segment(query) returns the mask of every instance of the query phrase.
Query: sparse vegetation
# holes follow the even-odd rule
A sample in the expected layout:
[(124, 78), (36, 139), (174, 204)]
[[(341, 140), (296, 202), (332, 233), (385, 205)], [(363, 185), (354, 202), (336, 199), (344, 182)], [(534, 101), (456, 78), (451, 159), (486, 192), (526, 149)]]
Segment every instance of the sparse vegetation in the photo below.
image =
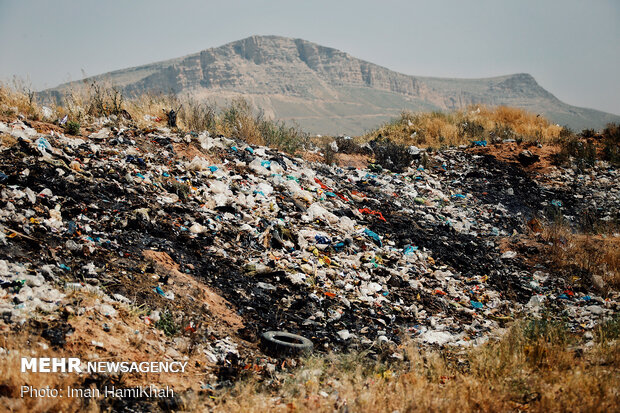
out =
[(561, 148), (559, 152), (555, 155), (555, 163), (558, 165), (575, 165), (580, 168), (594, 165), (596, 160), (604, 160), (615, 166), (620, 166), (620, 125), (609, 123), (600, 135), (591, 129), (587, 129), (578, 134), (566, 127), (562, 131), (557, 141)]
[[(549, 244), (549, 256), (555, 268), (572, 278), (568, 281), (584, 284), (588, 287), (594, 286), (604, 294), (610, 287), (616, 289), (620, 288), (620, 238), (614, 235), (618, 228), (612, 223), (607, 224), (608, 228), (603, 231), (600, 223), (589, 223), (589, 228), (582, 228), (585, 232), (575, 234), (567, 223), (559, 216), (552, 224), (543, 231), (543, 239)], [(595, 229), (603, 232), (599, 233), (592, 233)]]
[(611, 123), (609, 123), (602, 133), (603, 143), (602, 158), (617, 166), (620, 166), (620, 125)]
[[(257, 112), (246, 100), (239, 98), (233, 100), (219, 111), (215, 103), (196, 100), (190, 97), (179, 97), (174, 95), (154, 94), (146, 94), (134, 99), (127, 100), (118, 88), (94, 82), (66, 92), (61, 104), (52, 110), (57, 118), (67, 115), (70, 122), (75, 122), (66, 133), (75, 134), (75, 124), (87, 124), (97, 118), (108, 117), (117, 127), (121, 117), (139, 127), (147, 128), (167, 118), (162, 110), (173, 108), (178, 111), (178, 125), (181, 130), (198, 131), (206, 130), (213, 134), (234, 137), (256, 145), (267, 145), (293, 154), (307, 147), (309, 143), (308, 135), (296, 124), (290, 125), (280, 121), (266, 119), (262, 112)], [(0, 106), (1, 114), (6, 115), (26, 114), (28, 119), (41, 119), (41, 110), (34, 100), (35, 95), (6, 85), (0, 85)]]
[(216, 132), (217, 122), (217, 109), (215, 104), (213, 103), (198, 101), (190, 97), (188, 97), (180, 111), (179, 117), (182, 124), (184, 124), (187, 129), (194, 131), (202, 131), (206, 130), (212, 133)]
[(170, 337), (176, 335), (180, 330), (179, 325), (175, 322), (173, 314), (169, 310), (165, 309), (167, 310), (162, 311), (159, 319), (155, 325), (155, 327), (163, 331), (165, 335)]
[(408, 151), (408, 147), (404, 145), (392, 142), (388, 139), (387, 140), (373, 141), (370, 143), (375, 155), (375, 162), (383, 168), (396, 172), (401, 172), (409, 166), (413, 160), (413, 156)]
[(19, 114), (23, 114), (27, 119), (36, 120), (40, 119), (42, 116), (40, 107), (36, 103), (36, 95), (28, 82), (14, 78), (11, 86), (0, 82), (0, 115), (9, 116), (13, 116)]
[[(268, 384), (251, 380), (240, 383), (231, 391), (222, 392), (221, 397), (216, 398), (216, 411), (236, 412), (271, 411), (358, 411), (362, 412), (429, 411), (605, 411), (614, 410), (620, 400), (616, 390), (620, 384), (617, 370), (620, 366), (617, 336), (617, 319), (597, 328), (597, 342), (590, 348), (584, 347), (580, 334), (573, 333), (562, 321), (545, 316), (541, 319), (526, 320), (515, 323), (501, 339), (472, 349), (458, 352), (449, 350), (437, 351), (421, 349), (413, 343), (400, 349), (406, 355), (402, 362), (387, 356), (376, 362), (358, 353), (312, 357), (304, 362), (302, 367), (292, 373), (275, 374)], [(616, 326), (611, 330), (610, 323)]]
[(558, 138), (557, 142), (560, 146), (560, 150), (555, 156), (555, 163), (558, 165), (568, 165), (573, 163), (580, 168), (589, 167), (593, 166), (597, 158), (597, 154), (596, 147), (590, 139), (584, 139), (576, 134), (570, 129), (570, 128), (564, 127)]
[(308, 137), (306, 133), (305, 134), (297, 124), (290, 126), (282, 122), (263, 119), (261, 114), (256, 119), (263, 142), (264, 145), (275, 147), (290, 153), (294, 153), (307, 147), (308, 143)]
[(66, 134), (75, 135), (79, 135), (80, 133), (80, 123), (76, 121), (68, 121), (65, 125), (64, 129)]
[(389, 138), (396, 143), (435, 148), (468, 144), (475, 140), (517, 139), (528, 142), (532, 141), (549, 142), (559, 137), (563, 128), (557, 125), (550, 124), (544, 117), (519, 109), (502, 106), (491, 108), (481, 105), (468, 107), (466, 110), (449, 113), (436, 112), (426, 113), (403, 112), (400, 117), (367, 134), (364, 140), (370, 140), (382, 137)]
[(364, 152), (363, 148), (350, 137), (338, 136), (335, 141), (338, 148), (338, 153), (353, 154), (360, 153)]
[(180, 199), (185, 200), (187, 199), (189, 194), (190, 194), (190, 187), (187, 183), (183, 183), (176, 180), (171, 180), (167, 185), (168, 189), (173, 193), (177, 194), (178, 195)]
[(335, 159), (335, 152), (332, 147), (330, 143), (326, 142), (322, 144), (323, 161), (325, 164), (330, 165), (334, 163)]
[(89, 94), (87, 101), (86, 112), (90, 115), (96, 117), (108, 116), (112, 115), (119, 116), (123, 113), (124, 107), (123, 109), (124, 98), (121, 92), (118, 88), (101, 85), (96, 82), (92, 82), (90, 85)]
[(237, 98), (232, 101), (229, 105), (222, 110), (218, 117), (215, 118), (215, 131), (222, 135), (235, 137), (254, 145), (266, 145), (280, 149), (290, 153), (294, 153), (299, 150), (307, 146), (307, 135), (297, 125), (289, 126), (282, 122), (266, 119), (261, 111), (256, 116), (253, 109), (245, 99)]
[[(368, 154), (361, 145), (370, 141), (380, 142), (377, 163), (389, 169), (398, 170), (403, 168), (395, 165), (405, 161), (407, 157), (394, 151), (412, 145), (433, 149), (454, 145), (469, 144), (473, 141), (487, 140), (514, 139), (518, 142), (558, 142), (563, 147), (556, 159), (557, 164), (568, 164), (572, 159), (581, 167), (590, 166), (597, 159), (603, 159), (617, 165), (620, 161), (619, 126), (611, 124), (599, 135), (590, 130), (584, 130), (580, 136), (566, 128), (551, 124), (543, 117), (519, 109), (500, 106), (492, 108), (479, 105), (470, 107), (466, 110), (449, 113), (436, 112), (424, 113), (403, 112), (400, 117), (361, 137), (351, 139), (335, 138), (340, 153), (351, 154)], [(293, 154), (309, 146), (310, 140), (298, 125), (288, 125), (282, 122), (266, 119), (261, 112), (256, 112), (246, 100), (239, 97), (220, 109), (212, 102), (199, 101), (190, 97), (181, 97), (171, 94), (145, 94), (133, 99), (127, 99), (118, 88), (94, 82), (66, 92), (61, 104), (52, 108), (56, 119), (68, 114), (69, 120), (85, 125), (97, 117), (112, 117), (117, 124), (120, 118), (129, 119), (137, 126), (145, 128), (154, 123), (165, 121), (162, 109), (179, 108), (178, 125), (181, 130), (197, 131), (206, 130), (213, 134), (236, 137), (251, 144), (271, 146)], [(25, 82), (14, 82), (14, 86), (0, 85), (0, 109), (4, 115), (25, 114), (27, 118), (36, 120), (41, 118), (41, 108), (35, 101), (35, 95)], [(599, 139), (604, 147), (600, 151), (591, 139)]]

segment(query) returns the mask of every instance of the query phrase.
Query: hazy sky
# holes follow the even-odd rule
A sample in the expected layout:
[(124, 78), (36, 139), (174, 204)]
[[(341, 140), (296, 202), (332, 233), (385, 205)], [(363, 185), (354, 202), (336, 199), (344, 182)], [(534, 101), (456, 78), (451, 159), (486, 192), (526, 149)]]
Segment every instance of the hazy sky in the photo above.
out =
[(185, 55), (257, 34), (270, 34), (301, 38), (345, 51), (352, 55), (406, 74), (449, 77), (483, 77), (522, 72), (531, 73), (542, 86), (567, 103), (620, 114), (620, 0), (569, 1), (565, 0), (464, 1), (316, 0), (311, 1), (277, 0), (271, 1), (95, 0), (0, 0), (0, 79), (6, 80), (15, 75), (29, 79), (35, 88), (53, 87), (62, 82), (80, 79), (83, 71), (91, 75)]

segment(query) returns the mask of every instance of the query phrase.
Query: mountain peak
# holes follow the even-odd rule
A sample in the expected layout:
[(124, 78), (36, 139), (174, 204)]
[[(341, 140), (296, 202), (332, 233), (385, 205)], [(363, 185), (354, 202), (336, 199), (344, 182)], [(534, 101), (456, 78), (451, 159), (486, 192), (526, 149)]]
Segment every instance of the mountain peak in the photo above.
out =
[[(305, 40), (274, 35), (256, 35), (183, 57), (97, 76), (88, 80), (104, 80), (119, 87), (127, 96), (139, 95), (145, 92), (181, 93), (222, 103), (234, 97), (243, 96), (268, 115), (287, 121), (294, 120), (310, 132), (326, 134), (359, 134), (396, 116), (403, 110), (422, 111), (445, 111), (461, 109), (473, 104), (504, 105), (520, 107), (538, 113), (543, 113), (556, 122), (578, 129), (586, 127), (599, 128), (608, 122), (620, 120), (617, 116), (592, 110), (572, 107), (561, 102), (537, 83), (532, 75), (523, 73), (480, 79), (453, 79), (412, 76), (392, 71), (384, 67), (358, 59), (342, 51)], [(73, 84), (65, 84), (41, 93), (43, 97), (60, 99)]]

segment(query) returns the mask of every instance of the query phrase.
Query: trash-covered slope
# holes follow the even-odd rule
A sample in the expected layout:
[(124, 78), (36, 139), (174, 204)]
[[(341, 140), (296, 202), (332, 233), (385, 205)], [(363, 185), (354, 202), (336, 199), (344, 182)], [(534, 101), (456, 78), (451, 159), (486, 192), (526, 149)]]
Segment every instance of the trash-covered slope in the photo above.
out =
[[(604, 298), (585, 281), (577, 288), (546, 265), (541, 244), (528, 246), (518, 242), (546, 219), (560, 214), (578, 225), (583, 215), (601, 222), (619, 220), (620, 192), (618, 172), (601, 163), (585, 173), (563, 168), (536, 178), (515, 164), (500, 162), (487, 153), (454, 148), (431, 155), (426, 169), (417, 160), (402, 174), (310, 163), (277, 151), (203, 133), (174, 133), (164, 128), (145, 130), (100, 127), (88, 137), (65, 136), (52, 128), (42, 134), (23, 122), (0, 123), (3, 140), (0, 155), (0, 304), (4, 329), (14, 331), (33, 320), (59, 319), (53, 313), (63, 312), (62, 322), (48, 341), (60, 347), (80, 333), (65, 312), (76, 291), (92, 291), (97, 298), (93, 308), (110, 320), (95, 327), (112, 336), (108, 325), (122, 308), (139, 308), (141, 324), (171, 333), (165, 345), (176, 349), (182, 340), (191, 340), (212, 363), (229, 366), (231, 374), (261, 352), (257, 337), (266, 330), (286, 330), (310, 339), (318, 351), (352, 348), (369, 348), (401, 342), (406, 336), (430, 345), (466, 345), (483, 342), (516, 317), (550, 308), (562, 311), (575, 328), (591, 329), (599, 318), (618, 311), (617, 294), (612, 291)], [(93, 345), (103, 351), (106, 345), (93, 339)]]

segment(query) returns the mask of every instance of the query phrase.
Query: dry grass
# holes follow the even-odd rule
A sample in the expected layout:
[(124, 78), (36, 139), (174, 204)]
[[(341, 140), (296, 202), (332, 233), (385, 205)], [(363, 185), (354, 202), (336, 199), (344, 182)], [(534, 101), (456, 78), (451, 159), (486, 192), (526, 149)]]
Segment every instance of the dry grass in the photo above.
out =
[[(601, 234), (574, 234), (566, 223), (559, 220), (544, 229), (542, 236), (549, 245), (549, 256), (556, 268), (562, 269), (574, 273), (575, 269), (583, 270), (586, 274), (591, 274), (589, 283), (593, 283), (602, 292), (607, 292), (610, 287), (616, 290), (620, 289), (620, 239), (615, 232), (611, 231)], [(597, 280), (599, 276), (602, 284)]]
[(227, 412), (298, 411), (331, 412), (335, 411), (380, 412), (444, 411), (449, 412), (474, 411), (608, 411), (616, 409), (620, 400), (618, 389), (620, 385), (620, 354), (617, 341), (619, 328), (617, 319), (600, 328), (600, 340), (591, 348), (582, 352), (578, 338), (570, 335), (561, 323), (548, 320), (534, 320), (519, 322), (499, 341), (458, 353), (419, 350), (415, 345), (407, 345), (405, 363), (371, 363), (361, 354), (334, 355), (308, 359), (302, 368), (290, 374), (276, 374), (270, 386), (252, 381), (239, 384), (231, 391), (222, 394), (214, 410)]
[(254, 115), (251, 107), (247, 101), (241, 98), (237, 98), (232, 101), (230, 105), (223, 110), (216, 125), (217, 132), (226, 136), (232, 136), (243, 140), (251, 144), (256, 144), (260, 145), (264, 144), (264, 140), (260, 132), (258, 122)]
[[(185, 411), (259, 412), (268, 411), (362, 412), (469, 411), (613, 411), (620, 401), (620, 341), (620, 318), (616, 316), (594, 329), (595, 343), (587, 347), (579, 334), (571, 333), (566, 325), (549, 317), (516, 322), (500, 339), (475, 348), (434, 350), (420, 348), (414, 342), (383, 353), (382, 361), (375, 361), (365, 352), (313, 356), (302, 361), (298, 368), (273, 373), (267, 380), (245, 379), (231, 388), (225, 388), (209, 395), (178, 392)], [(19, 370), (19, 357), (30, 355), (60, 357), (58, 350), (45, 350), (37, 344), (40, 338), (21, 334), (19, 341), (12, 334), (10, 341), (0, 338), (0, 346), (11, 351), (0, 354), (0, 368), (3, 373), (0, 383), (0, 410), (20, 412), (73, 411), (100, 411), (106, 408), (87, 400), (19, 397), (21, 385), (30, 385), (36, 388), (49, 388), (83, 387), (86, 377), (69, 374), (22, 374)], [(395, 352), (402, 354), (405, 360), (397, 361), (389, 356)], [(63, 354), (68, 358), (76, 354)]]
[(454, 146), (470, 143), (474, 140), (491, 140), (495, 138), (505, 139), (510, 138), (528, 141), (550, 142), (558, 138), (563, 128), (548, 122), (545, 118), (521, 109), (502, 106), (496, 107), (488, 107), (480, 105), (470, 107), (466, 110), (449, 113), (436, 112), (426, 113), (419, 113), (403, 112), (399, 118), (366, 135), (363, 140), (369, 140), (379, 138), (388, 138), (395, 142), (403, 144), (437, 148), (444, 146)]
[[(181, 104), (176, 97), (169, 95), (146, 93), (137, 98), (128, 100), (125, 104), (125, 108), (131, 115), (134, 121), (139, 128), (150, 128), (157, 125), (162, 126), (166, 124), (166, 116), (163, 110), (177, 109)], [(182, 124), (182, 118), (180, 115), (178, 123)]]
[[(64, 94), (61, 105), (51, 106), (55, 119), (68, 115), (70, 120), (79, 122), (83, 127), (93, 122), (96, 118), (113, 116), (115, 126), (120, 126), (118, 118), (124, 113), (129, 114), (137, 127), (148, 128), (165, 125), (167, 118), (164, 111), (179, 109), (178, 125), (181, 130), (196, 131), (207, 130), (211, 133), (238, 138), (251, 144), (267, 145), (293, 153), (309, 146), (309, 137), (297, 126), (266, 119), (242, 98), (235, 99), (219, 110), (212, 102), (199, 101), (191, 98), (160, 94), (145, 94), (133, 99), (126, 99), (113, 85), (92, 83), (79, 85)], [(447, 113), (417, 113), (403, 112), (399, 118), (355, 140), (358, 144), (374, 139), (389, 139), (394, 143), (434, 148), (467, 144), (474, 140), (487, 140), (513, 138), (518, 140), (548, 142), (557, 140), (564, 128), (551, 124), (542, 117), (517, 108), (476, 106), (462, 111)], [(24, 83), (16, 81), (14, 86), (0, 85), (0, 108), (5, 115), (24, 114), (28, 119), (41, 119), (41, 108), (36, 102), (36, 97)], [(327, 138), (313, 140), (315, 146), (321, 147)]]
[[(85, 125), (102, 116), (119, 116), (124, 110), (131, 116), (135, 125), (141, 128), (148, 128), (163, 124), (167, 121), (163, 110), (180, 109), (178, 123), (180, 129), (194, 131), (207, 130), (212, 133), (239, 138), (251, 144), (269, 145), (291, 152), (297, 151), (307, 146), (309, 137), (297, 127), (266, 119), (243, 99), (237, 98), (219, 110), (213, 103), (198, 101), (189, 97), (159, 94), (145, 94), (133, 99), (127, 99), (112, 85), (92, 83), (80, 85), (66, 92), (61, 105), (52, 107), (55, 117), (60, 118), (67, 114), (71, 120)], [(486, 140), (512, 138), (520, 140), (547, 142), (558, 139), (563, 128), (552, 124), (542, 117), (517, 108), (476, 106), (466, 110), (449, 113), (417, 113), (403, 112), (399, 118), (355, 140), (360, 143), (377, 138), (388, 138), (395, 143), (435, 148), (465, 144), (475, 140)], [(0, 85), (0, 109), (7, 115), (22, 114), (31, 119), (41, 119), (41, 110), (36, 101), (36, 97), (24, 83), (16, 81), (14, 86)]]
[[(247, 101), (241, 98), (235, 99), (219, 110), (214, 103), (194, 99), (189, 96), (183, 97), (161, 94), (144, 94), (137, 98), (127, 99), (116, 87), (106, 84), (93, 83), (89, 84), (84, 83), (76, 86), (64, 94), (61, 105), (48, 105), (52, 111), (51, 120), (59, 119), (67, 115), (70, 122), (77, 122), (83, 127), (87, 127), (97, 121), (107, 123), (117, 127), (130, 126), (146, 129), (166, 125), (168, 111), (172, 109), (178, 112), (177, 126), (180, 131), (191, 131), (198, 132), (206, 130), (213, 134), (237, 138), (254, 145), (266, 145), (291, 153), (296, 153), (309, 145), (308, 136), (295, 124), (291, 125), (265, 118), (261, 112), (257, 112)], [(36, 95), (27, 88), (0, 84), (0, 115), (9, 116), (23, 115), (28, 119), (39, 120), (42, 116), (41, 106), (36, 102)]]
[(40, 108), (36, 102), (36, 96), (34, 92), (26, 83), (15, 80), (12, 85), (0, 83), (0, 114), (4, 116), (13, 116), (18, 114), (22, 114), (30, 119), (37, 120), (42, 116)]
[[(492, 108), (481, 106), (473, 110), (473, 107), (466, 115), (466, 121), (482, 123), (486, 130), (491, 130), (495, 128), (509, 127), (519, 136), (527, 137), (541, 140), (542, 141), (549, 141), (558, 138), (563, 128), (555, 124), (551, 124), (547, 119), (542, 116), (521, 109), (503, 106)], [(477, 109), (481, 110), (477, 114)]]

